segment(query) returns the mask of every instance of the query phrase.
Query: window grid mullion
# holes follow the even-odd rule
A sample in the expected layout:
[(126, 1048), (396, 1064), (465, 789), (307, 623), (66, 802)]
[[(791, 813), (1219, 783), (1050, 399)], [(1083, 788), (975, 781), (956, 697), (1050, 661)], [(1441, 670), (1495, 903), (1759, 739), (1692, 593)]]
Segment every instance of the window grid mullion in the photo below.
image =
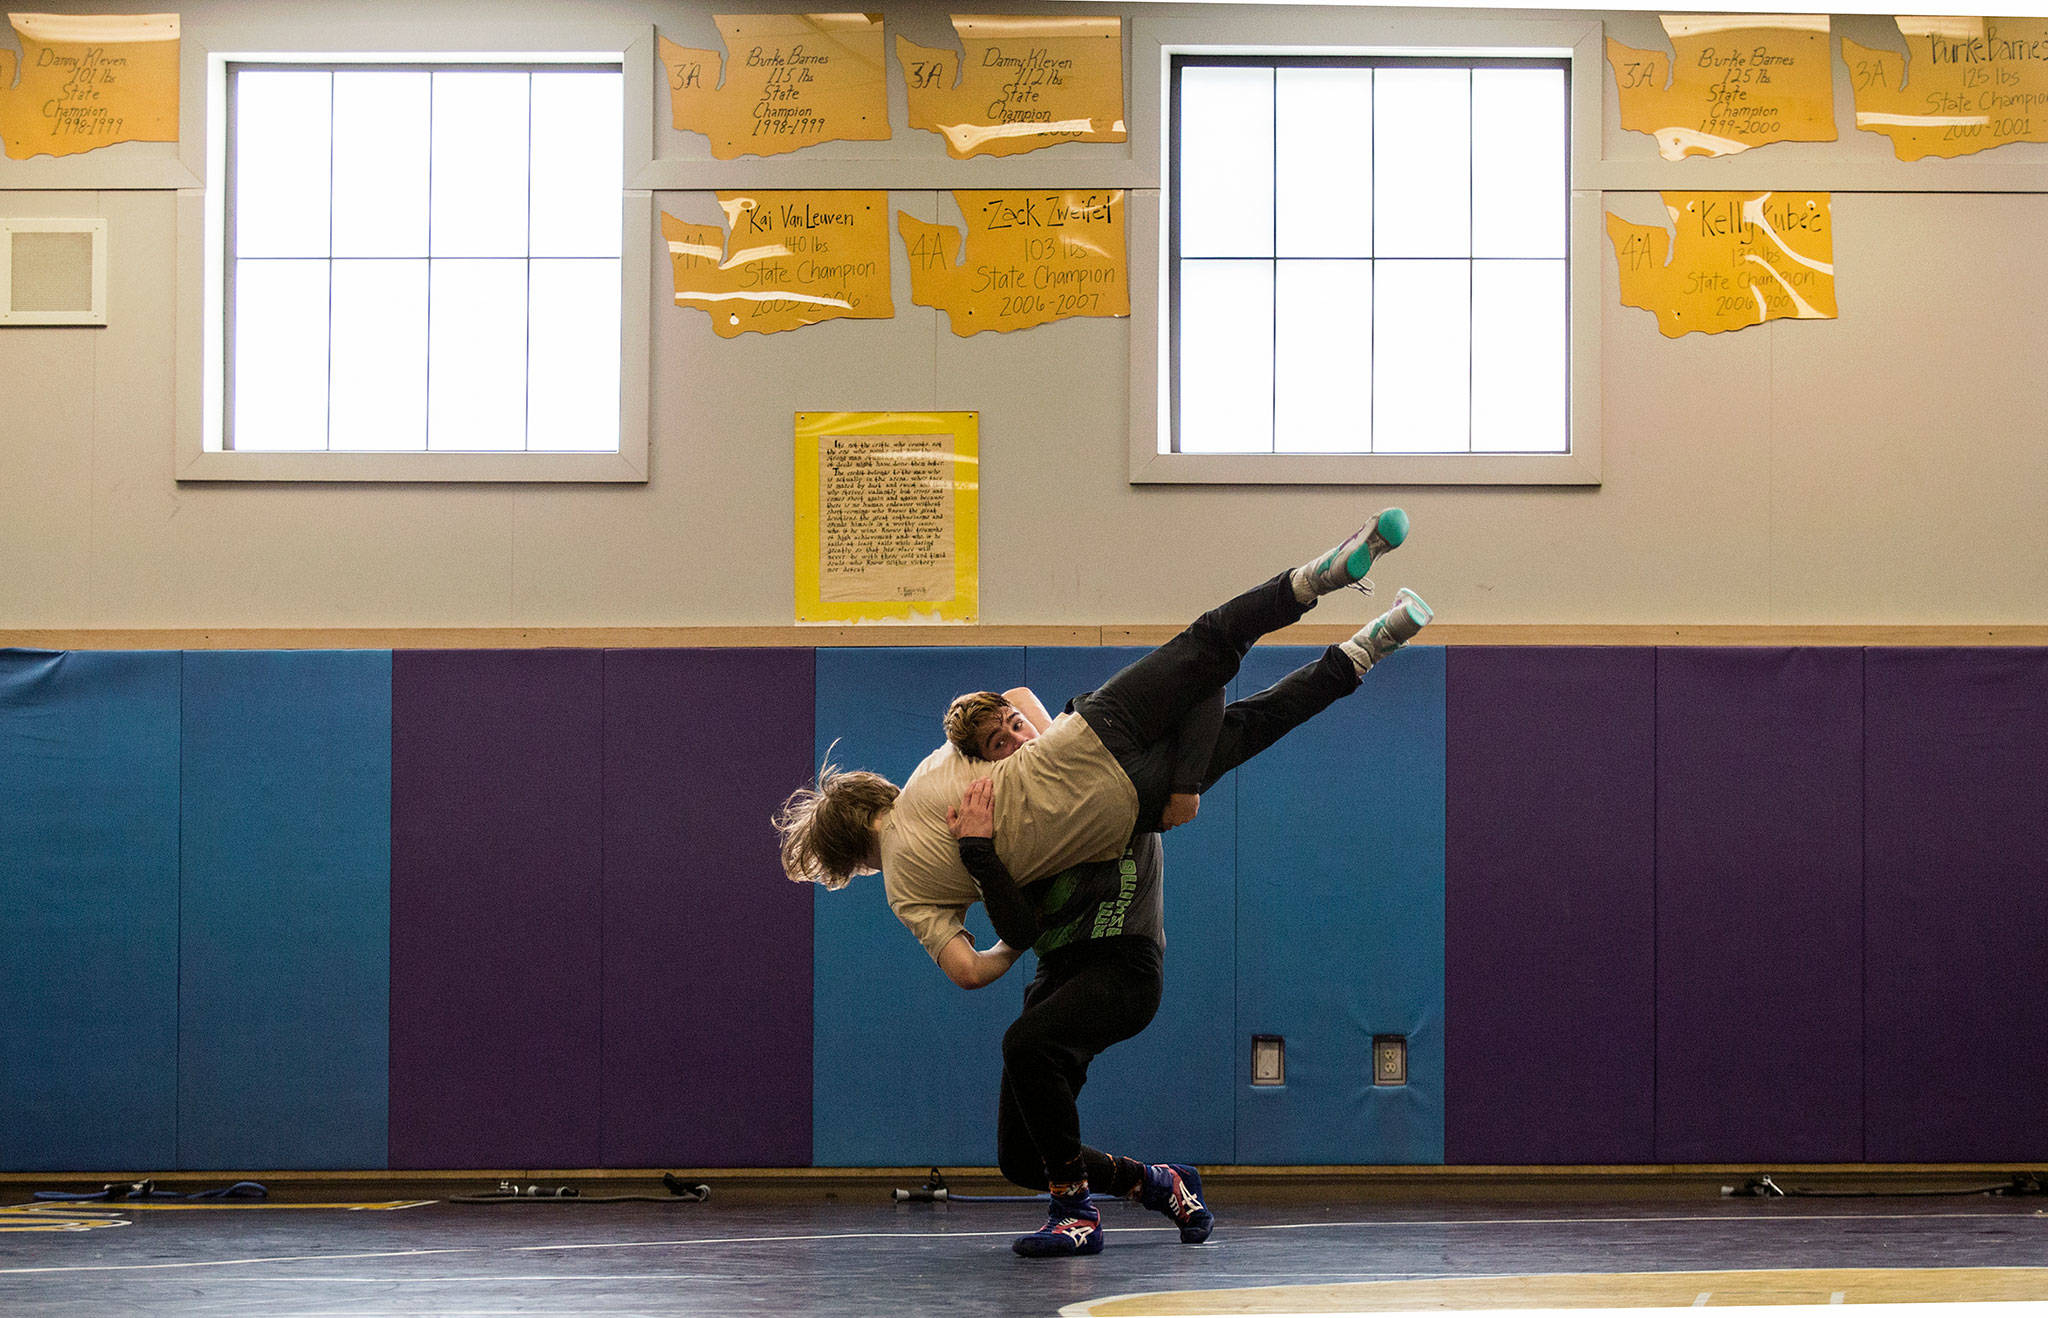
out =
[[(1279, 251), (1282, 178), (1278, 158), (1281, 135), (1279, 77), (1289, 67), (1363, 68), (1374, 110), (1366, 139), (1366, 167), (1372, 182), (1367, 229), (1368, 252), (1362, 259), (1368, 263), (1370, 286), (1364, 345), (1368, 358), (1367, 399), (1368, 441), (1356, 452), (1381, 453), (1376, 401), (1378, 376), (1377, 309), (1383, 283), (1378, 267), (1389, 259), (1378, 251), (1378, 231), (1384, 200), (1376, 173), (1379, 121), (1376, 100), (1378, 70), (1383, 67), (1429, 67), (1461, 70), (1466, 82), (1467, 138), (1463, 169), (1467, 195), (1467, 240), (1465, 253), (1449, 257), (1465, 269), (1467, 280), (1464, 329), (1467, 352), (1464, 409), (1466, 422), (1462, 445), (1444, 452), (1475, 454), (1480, 364), (1477, 359), (1478, 271), (1493, 262), (1536, 260), (1512, 255), (1482, 259), (1475, 248), (1478, 217), (1478, 73), (1499, 68), (1550, 68), (1564, 73), (1565, 96), (1559, 111), (1564, 117), (1567, 176), (1569, 163), (1569, 64), (1552, 58), (1436, 58), (1415, 60), (1399, 57), (1274, 57), (1243, 55), (1174, 59), (1173, 121), (1169, 126), (1171, 155), (1176, 167), (1169, 281), (1174, 370), (1178, 371), (1183, 328), (1179, 294), (1181, 268), (1186, 260), (1178, 249), (1187, 210), (1177, 169), (1185, 147), (1181, 122), (1188, 106), (1183, 68), (1209, 66), (1263, 67), (1273, 71), (1273, 194), (1270, 204), (1275, 245), (1268, 259), (1273, 287), (1271, 345), (1273, 372), (1268, 407), (1272, 436), (1268, 452), (1291, 452), (1280, 440), (1280, 317), (1286, 308), (1280, 274), (1293, 258)], [(1174, 422), (1172, 451), (1180, 451), (1179, 416), (1181, 381), (1176, 375), (1169, 404)], [(1571, 254), (1567, 246), (1565, 298), (1569, 299)], [(1569, 365), (1569, 316), (1564, 328)]]
[(434, 245), (434, 182), (436, 155), (436, 95), (438, 88), (438, 71), (429, 71), (428, 79), (426, 222), (425, 246), (426, 260), (426, 282), (424, 338), (422, 349), (425, 359), (425, 374), (423, 396), (422, 443), (424, 452), (434, 452), (433, 417), (433, 351), (435, 250)]
[(336, 176), (335, 149), (338, 91), (338, 75), (333, 71), (328, 71), (329, 101), (327, 224), (328, 251), (326, 260), (327, 286), (326, 380), (325, 421), (323, 429), (323, 451), (332, 451), (334, 396), (334, 351), (335, 329), (334, 304), (335, 290), (335, 194)]
[(1271, 173), (1269, 276), (1271, 288), (1269, 334), (1269, 399), (1268, 452), (1276, 455), (1280, 450), (1278, 399), (1280, 386), (1279, 376), (1280, 270), (1279, 236), (1280, 188), (1279, 153), (1281, 100), (1280, 95), (1281, 70), (1274, 68), (1271, 78), (1271, 103), (1269, 155)]
[(1377, 341), (1377, 312), (1380, 284), (1378, 261), (1377, 223), (1381, 202), (1381, 192), (1377, 175), (1377, 140), (1381, 117), (1377, 103), (1377, 68), (1369, 68), (1367, 74), (1368, 120), (1367, 165), (1371, 200), (1368, 227), (1369, 289), (1366, 334), (1368, 373), (1366, 384), (1366, 442), (1364, 452), (1377, 452), (1379, 435), (1377, 426), (1376, 385), (1378, 370)]
[(530, 71), (527, 75), (527, 138), (525, 191), (524, 262), (525, 281), (524, 332), (522, 351), (522, 378), (523, 394), (521, 451), (531, 450), (531, 438), (533, 385), (532, 377), (533, 255), (533, 188), (534, 130), (533, 102), (534, 96), (534, 76)]

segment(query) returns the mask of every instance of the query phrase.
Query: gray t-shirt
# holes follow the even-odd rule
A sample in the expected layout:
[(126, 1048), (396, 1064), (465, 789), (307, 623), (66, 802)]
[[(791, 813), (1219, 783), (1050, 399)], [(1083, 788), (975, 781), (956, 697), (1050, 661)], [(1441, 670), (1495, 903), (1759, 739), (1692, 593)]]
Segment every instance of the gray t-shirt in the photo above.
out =
[(1163, 849), (1157, 832), (1134, 836), (1122, 856), (1114, 860), (1084, 863), (1038, 881), (1023, 890), (1032, 901), (1043, 922), (1054, 912), (1059, 922), (1046, 928), (1032, 948), (1041, 955), (1100, 939), (1130, 935), (1147, 937), (1163, 949)]

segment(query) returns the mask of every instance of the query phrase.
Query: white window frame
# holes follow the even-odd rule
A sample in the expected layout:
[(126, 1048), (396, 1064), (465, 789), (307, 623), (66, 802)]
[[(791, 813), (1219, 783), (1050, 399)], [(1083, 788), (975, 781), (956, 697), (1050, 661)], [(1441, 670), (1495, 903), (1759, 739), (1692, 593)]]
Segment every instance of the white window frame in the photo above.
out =
[[(1269, 24), (1264, 41), (1188, 44), (1163, 41), (1139, 57), (1156, 53), (1157, 135), (1162, 187), (1149, 198), (1151, 215), (1132, 214), (1132, 308), (1147, 307), (1149, 324), (1133, 320), (1130, 480), (1135, 484), (1592, 485), (1600, 483), (1600, 348), (1603, 232), (1600, 193), (1585, 186), (1600, 152), (1604, 56), (1598, 25), (1527, 24), (1525, 33), (1480, 45), (1438, 41), (1404, 46), (1372, 41), (1335, 45), (1326, 37), (1293, 44), (1274, 44)], [(1561, 454), (1306, 454), (1296, 453), (1196, 454), (1171, 452), (1171, 321), (1168, 235), (1171, 231), (1172, 60), (1179, 56), (1377, 56), (1443, 58), (1560, 58), (1570, 61), (1569, 368), (1569, 451)]]
[[(389, 43), (366, 31), (355, 41), (310, 52), (270, 49), (202, 50), (206, 103), (205, 188), (180, 195), (180, 301), (179, 380), (189, 387), (179, 406), (176, 475), (180, 481), (343, 482), (644, 482), (648, 479), (652, 258), (655, 200), (644, 179), (652, 155), (653, 39), (648, 29), (611, 27), (598, 31), (563, 33), (564, 48), (507, 50), (438, 49), (394, 32)], [(225, 449), (226, 123), (228, 68), (235, 64), (353, 64), (617, 64), (623, 72), (624, 157), (619, 449), (606, 452), (262, 452)]]

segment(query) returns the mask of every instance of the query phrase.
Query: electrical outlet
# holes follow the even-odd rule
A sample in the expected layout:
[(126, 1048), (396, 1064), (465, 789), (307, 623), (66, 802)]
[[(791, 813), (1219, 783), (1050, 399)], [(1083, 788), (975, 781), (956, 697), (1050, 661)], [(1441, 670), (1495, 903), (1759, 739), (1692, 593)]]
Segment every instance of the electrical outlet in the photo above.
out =
[(1396, 1035), (1376, 1035), (1373, 1041), (1373, 1083), (1377, 1086), (1398, 1086), (1407, 1084), (1407, 1052), (1405, 1036)]
[(1285, 1084), (1285, 1046), (1283, 1036), (1255, 1035), (1252, 1040), (1252, 1065), (1251, 1084), (1255, 1086), (1279, 1086)]

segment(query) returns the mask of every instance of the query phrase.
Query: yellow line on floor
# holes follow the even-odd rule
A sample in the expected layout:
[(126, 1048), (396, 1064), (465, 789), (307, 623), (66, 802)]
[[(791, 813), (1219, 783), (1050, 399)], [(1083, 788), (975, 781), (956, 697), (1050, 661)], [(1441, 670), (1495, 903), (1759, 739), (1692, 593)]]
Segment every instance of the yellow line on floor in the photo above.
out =
[(1921, 1302), (1970, 1303), (2048, 1300), (2048, 1268), (1885, 1268), (1568, 1274), (1299, 1285), (1150, 1293), (1109, 1297), (1063, 1308), (1063, 1318), (1185, 1318), (1196, 1315), (1395, 1313), (1422, 1310), (1534, 1310), (1776, 1306)]

